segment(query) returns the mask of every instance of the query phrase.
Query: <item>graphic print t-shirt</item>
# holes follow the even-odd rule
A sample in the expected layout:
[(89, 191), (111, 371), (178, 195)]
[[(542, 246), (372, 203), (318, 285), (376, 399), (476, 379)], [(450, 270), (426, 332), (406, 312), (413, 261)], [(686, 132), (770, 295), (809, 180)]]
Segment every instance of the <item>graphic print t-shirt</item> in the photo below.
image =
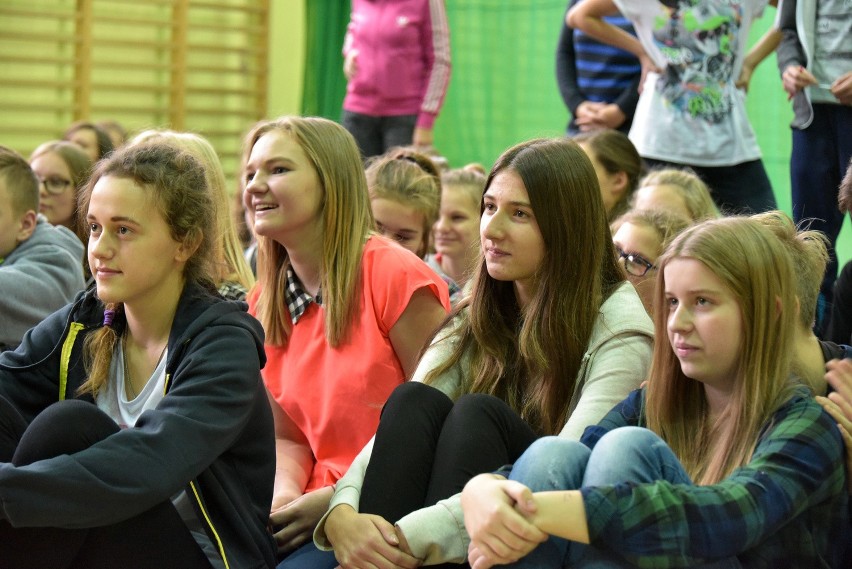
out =
[(734, 86), (747, 50), (748, 33), (754, 18), (762, 13), (768, 0), (614, 0), (620, 10), (631, 21), (644, 48), (662, 73), (648, 73), (639, 103), (630, 137), (643, 157), (697, 166), (728, 166), (760, 158), (760, 152), (745, 111), (745, 94)]

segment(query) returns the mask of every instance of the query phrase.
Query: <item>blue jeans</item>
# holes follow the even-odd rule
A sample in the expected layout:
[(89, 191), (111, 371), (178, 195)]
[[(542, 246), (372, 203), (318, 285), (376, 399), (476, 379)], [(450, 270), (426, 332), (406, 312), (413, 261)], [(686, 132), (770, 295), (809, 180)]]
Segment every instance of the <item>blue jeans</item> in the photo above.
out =
[(291, 553), (278, 564), (276, 569), (333, 569), (339, 565), (333, 551), (323, 551), (318, 549), (315, 545), (313, 541), (309, 541)]
[[(581, 443), (557, 437), (545, 437), (534, 442), (514, 465), (509, 478), (523, 483), (534, 492), (558, 490), (578, 489), (585, 486), (606, 486), (627, 481), (643, 483), (665, 480), (674, 484), (693, 484), (684, 468), (666, 443), (650, 430), (637, 427), (623, 427), (611, 431), (602, 437), (592, 450)], [(508, 566), (514, 568), (557, 568), (565, 566), (587, 569), (635, 567), (616, 553), (596, 547), (570, 542), (561, 538), (551, 537), (517, 563)], [(740, 567), (736, 559), (726, 559), (719, 562), (700, 566), (707, 568)]]
[[(821, 296), (830, 303), (832, 298), (832, 288), (838, 272), (838, 264), (834, 247), (843, 222), (843, 213), (838, 210), (838, 187), (845, 173), (852, 155), (852, 107), (836, 104), (825, 104), (815, 103), (813, 107), (813, 122), (806, 129), (792, 129), (792, 149), (790, 163), (793, 218), (797, 224), (803, 221), (809, 224), (810, 229), (822, 231), (830, 241), (829, 253), (830, 259), (821, 288)], [(821, 332), (822, 314), (818, 314), (817, 327)]]

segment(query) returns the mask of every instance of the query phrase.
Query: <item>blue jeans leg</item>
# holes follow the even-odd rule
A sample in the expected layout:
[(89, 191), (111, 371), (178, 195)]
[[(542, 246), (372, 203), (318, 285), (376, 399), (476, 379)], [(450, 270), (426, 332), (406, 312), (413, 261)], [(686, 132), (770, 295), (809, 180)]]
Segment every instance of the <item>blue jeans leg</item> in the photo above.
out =
[[(692, 481), (680, 462), (668, 445), (655, 433), (647, 429), (636, 427), (622, 427), (609, 432), (600, 439), (590, 456), (583, 480), (583, 486), (608, 486), (628, 481), (636, 483), (649, 483), (663, 480), (673, 484), (692, 485)], [(615, 552), (589, 546), (578, 545), (571, 548), (572, 567), (585, 569), (624, 568), (635, 566)], [(704, 569), (719, 569), (740, 566), (736, 558), (729, 558), (694, 566)]]
[(333, 551), (320, 551), (311, 540), (309, 542), (294, 551), (286, 557), (278, 564), (276, 569), (333, 569), (339, 565)]
[[(534, 492), (573, 489), (580, 488), (591, 451), (582, 443), (557, 437), (544, 437), (536, 441), (527, 449), (513, 466), (509, 479), (521, 482)], [(515, 569), (532, 568), (561, 567), (569, 547), (569, 541), (556, 537), (551, 537), (517, 563), (507, 566)]]

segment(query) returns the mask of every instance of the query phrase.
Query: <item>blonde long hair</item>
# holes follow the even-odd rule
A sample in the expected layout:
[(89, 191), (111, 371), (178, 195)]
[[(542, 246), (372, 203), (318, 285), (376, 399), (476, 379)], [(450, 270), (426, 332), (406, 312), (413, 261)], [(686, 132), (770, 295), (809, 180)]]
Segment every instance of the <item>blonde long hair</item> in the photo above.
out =
[(714, 219), (722, 217), (711, 196), (710, 188), (690, 169), (663, 168), (651, 171), (640, 180), (637, 190), (645, 187), (666, 185), (675, 188), (682, 197), (693, 221), (698, 222), (708, 219)]
[(248, 290), (255, 284), (255, 278), (245, 258), (230, 209), (230, 204), (224, 172), (219, 157), (210, 142), (200, 135), (189, 132), (178, 132), (170, 130), (146, 130), (135, 137), (130, 144), (136, 144), (160, 141), (174, 145), (190, 153), (198, 159), (204, 167), (208, 185), (216, 210), (216, 234), (219, 238), (214, 244), (216, 251), (215, 255), (218, 260), (218, 276), (217, 285), (227, 282), (236, 282)]
[[(666, 441), (697, 484), (715, 484), (751, 459), (760, 431), (773, 413), (791, 397), (794, 384), (790, 378), (793, 334), (796, 321), (794, 273), (790, 257), (781, 242), (765, 227), (755, 220), (744, 217), (732, 217), (704, 222), (681, 233), (658, 260), (659, 274), (655, 291), (655, 343), (647, 393), (648, 426)], [(665, 267), (678, 257), (699, 260), (726, 285), (739, 304), (743, 325), (742, 345), (731, 404), (712, 424), (702, 384), (685, 376), (667, 338), (668, 307), (665, 302)]]
[[(286, 116), (277, 119), (258, 123), (246, 136), (243, 155), (243, 171), (256, 142), (264, 135), (272, 131), (285, 132), (300, 145), (316, 170), (323, 191), (322, 210), (322, 255), (320, 271), (327, 342), (334, 347), (344, 341), (348, 326), (354, 321), (358, 309), (360, 266), (364, 245), (373, 225), (366, 180), (358, 148), (352, 136), (339, 124), (323, 118)], [(285, 297), (285, 285), (289, 259), (286, 249), (273, 239), (258, 235), (258, 281), (261, 286), (256, 312), (266, 334), (266, 343), (273, 345), (286, 345), (291, 328), (291, 320)]]
[[(78, 210), (82, 220), (87, 215), (93, 189), (100, 179), (107, 176), (132, 180), (143, 191), (148, 193), (169, 227), (172, 239), (182, 243), (199, 243), (195, 252), (184, 265), (183, 274), (185, 282), (195, 282), (214, 289), (215, 239), (209, 229), (213, 226), (215, 208), (206, 184), (204, 168), (194, 156), (172, 145), (160, 143), (152, 143), (124, 147), (98, 163), (94, 173), (79, 197)], [(121, 329), (123, 305), (109, 304), (104, 309), (116, 311), (115, 324), (101, 328), (87, 335), (84, 345), (84, 357), (88, 378), (77, 392), (95, 395), (107, 384), (114, 349), (120, 337), (117, 330)]]
[(461, 393), (489, 393), (502, 399), (540, 434), (557, 434), (567, 420), (578, 373), (601, 305), (625, 278), (617, 262), (595, 171), (588, 157), (576, 143), (564, 138), (530, 140), (506, 150), (496, 162), (486, 182), (486, 191), (498, 174), (507, 170), (517, 173), (523, 181), (544, 241), (545, 254), (536, 276), (537, 290), (523, 311), (516, 301), (512, 282), (495, 280), (488, 273), (484, 258), (480, 257), (473, 279), (471, 295), (460, 302), (452, 316), (459, 315), (458, 342), (446, 362), (428, 374), (426, 382), (430, 382), (469, 356), (469, 372), (463, 374)]

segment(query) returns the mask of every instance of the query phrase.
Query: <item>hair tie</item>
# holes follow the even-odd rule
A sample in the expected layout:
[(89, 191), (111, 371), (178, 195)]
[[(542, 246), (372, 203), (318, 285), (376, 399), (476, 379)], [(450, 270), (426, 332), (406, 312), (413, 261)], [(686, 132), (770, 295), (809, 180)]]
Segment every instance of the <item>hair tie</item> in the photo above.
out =
[(111, 327), (116, 313), (115, 309), (106, 309), (104, 312), (104, 318), (103, 325), (107, 327)]

